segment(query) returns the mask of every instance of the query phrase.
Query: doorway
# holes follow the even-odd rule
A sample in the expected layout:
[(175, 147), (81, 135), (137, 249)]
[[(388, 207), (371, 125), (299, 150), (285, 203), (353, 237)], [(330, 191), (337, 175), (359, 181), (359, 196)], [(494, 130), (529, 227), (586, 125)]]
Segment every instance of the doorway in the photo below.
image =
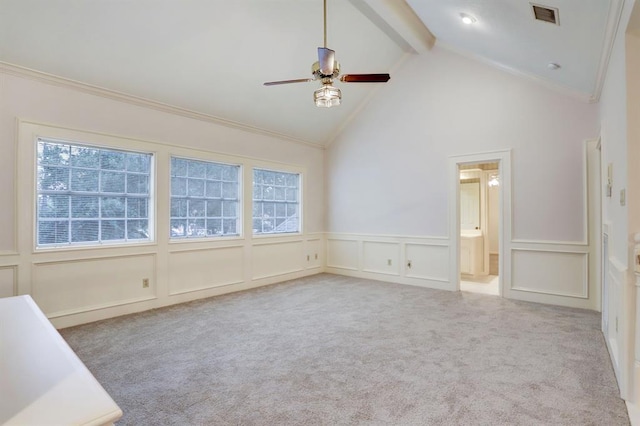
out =
[[(454, 156), (449, 157), (449, 197), (450, 269), (449, 274), (452, 290), (473, 291), (509, 297), (511, 276), (511, 150), (505, 150), (477, 154)], [(478, 201), (473, 201), (477, 194)], [(492, 214), (488, 214), (491, 207)]]
[(463, 164), (458, 165), (460, 180), (459, 184), (460, 234), (460, 290), (468, 292), (499, 296), (499, 234), (498, 225), (500, 221), (499, 194), (500, 181), (499, 162)]

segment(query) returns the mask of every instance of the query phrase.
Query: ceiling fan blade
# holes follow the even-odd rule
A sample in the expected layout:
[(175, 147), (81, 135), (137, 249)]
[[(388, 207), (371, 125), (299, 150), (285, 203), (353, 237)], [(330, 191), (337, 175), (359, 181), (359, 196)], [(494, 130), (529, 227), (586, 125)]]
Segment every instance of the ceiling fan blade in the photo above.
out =
[(348, 83), (383, 83), (387, 82), (390, 78), (390, 74), (346, 74), (340, 77), (340, 81)]
[(329, 76), (333, 74), (334, 70), (335, 58), (335, 51), (331, 49), (324, 47), (318, 47), (318, 59), (319, 63), (320, 71), (323, 75)]
[(294, 83), (309, 82), (313, 81), (313, 79), (305, 78), (306, 79), (301, 79), (285, 80), (279, 81), (265, 82), (263, 85), (267, 86), (278, 85)]

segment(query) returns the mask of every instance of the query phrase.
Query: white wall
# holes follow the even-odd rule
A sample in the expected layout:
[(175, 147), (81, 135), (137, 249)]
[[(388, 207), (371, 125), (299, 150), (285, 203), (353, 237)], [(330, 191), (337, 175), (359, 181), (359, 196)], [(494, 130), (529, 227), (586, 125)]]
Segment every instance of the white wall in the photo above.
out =
[[(588, 253), (585, 228), (585, 141), (598, 136), (597, 107), (544, 86), (437, 46), (431, 52), (410, 57), (392, 76), (390, 83), (379, 89), (366, 108), (327, 150), (328, 257), (332, 246), (331, 235), (355, 234), (359, 240), (381, 236), (449, 238), (448, 184), (448, 160), (450, 156), (510, 149), (512, 176), (513, 241), (506, 241), (505, 250), (521, 250), (516, 261), (529, 266), (537, 249), (563, 256), (568, 252), (579, 257), (579, 261), (566, 263), (568, 270), (558, 272), (558, 276), (578, 276), (580, 281), (567, 286), (561, 281), (546, 282), (544, 287), (531, 288), (534, 282), (504, 282), (504, 286), (514, 289), (511, 297), (598, 309), (589, 292), (583, 267)], [(511, 253), (504, 260), (511, 269)], [(328, 264), (328, 271), (339, 271)]]
[[(36, 75), (22, 76), (18, 71), (5, 67), (0, 72), (0, 178), (3, 186), (0, 196), (0, 296), (29, 293), (59, 327), (266, 284), (320, 271), (323, 263), (324, 153), (322, 149), (150, 108), (94, 94), (88, 89), (79, 90), (61, 80)], [(158, 176), (167, 174), (168, 159), (173, 153), (189, 157), (224, 160), (245, 166), (245, 181), (251, 181), (250, 167), (292, 168), (303, 172), (304, 232), (300, 235), (254, 238), (249, 232), (241, 239), (171, 244), (160, 226), (168, 220), (168, 188), (163, 178), (158, 181), (158, 203), (166, 202), (166, 208), (158, 206), (158, 241), (149, 245), (38, 253), (33, 250), (31, 198), (33, 169), (29, 145), (36, 133), (64, 138), (68, 135), (82, 141), (142, 149), (156, 153)], [(150, 289), (141, 289), (141, 277), (151, 277)], [(16, 163), (16, 143), (21, 153), (20, 163)], [(250, 210), (245, 210), (245, 218), (250, 217)], [(250, 199), (250, 191), (244, 199)]]

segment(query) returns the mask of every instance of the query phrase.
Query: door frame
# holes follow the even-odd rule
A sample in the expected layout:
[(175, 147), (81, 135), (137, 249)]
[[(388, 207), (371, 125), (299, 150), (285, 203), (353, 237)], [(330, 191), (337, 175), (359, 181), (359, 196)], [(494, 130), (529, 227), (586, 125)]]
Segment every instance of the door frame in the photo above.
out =
[(449, 156), (449, 186), (448, 190), (449, 210), (449, 280), (452, 286), (452, 290), (460, 291), (460, 190), (459, 165), (497, 162), (500, 183), (499, 190), (499, 213), (499, 292), (501, 296), (508, 297), (511, 283), (511, 252), (512, 224), (511, 169), (511, 149), (480, 153)]

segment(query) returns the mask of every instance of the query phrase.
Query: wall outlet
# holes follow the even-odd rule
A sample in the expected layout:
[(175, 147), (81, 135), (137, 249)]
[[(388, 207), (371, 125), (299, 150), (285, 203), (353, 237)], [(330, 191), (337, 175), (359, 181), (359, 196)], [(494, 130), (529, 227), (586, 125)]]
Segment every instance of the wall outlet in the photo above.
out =
[(392, 265), (392, 260), (390, 259), (387, 260), (387, 265), (390, 266)]
[(625, 206), (626, 204), (626, 191), (625, 189), (621, 189), (620, 192), (620, 204), (621, 206)]
[(149, 280), (148, 278), (144, 278), (142, 281), (142, 287), (145, 288), (149, 288)]
[(316, 252), (315, 256), (315, 260), (319, 259), (318, 258), (318, 254)]
[(309, 260), (310, 262), (310, 256), (308, 255), (306, 257), (308, 262)]

